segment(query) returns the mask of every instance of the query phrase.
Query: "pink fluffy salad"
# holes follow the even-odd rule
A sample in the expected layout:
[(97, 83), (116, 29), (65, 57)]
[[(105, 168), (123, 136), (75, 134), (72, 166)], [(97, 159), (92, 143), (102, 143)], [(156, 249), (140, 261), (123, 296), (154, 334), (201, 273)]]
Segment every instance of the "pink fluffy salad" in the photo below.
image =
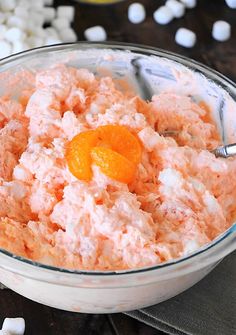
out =
[[(0, 102), (0, 248), (32, 260), (55, 266), (73, 269), (98, 270), (115, 270), (130, 269), (150, 266), (184, 256), (195, 251), (210, 242), (229, 227), (235, 218), (236, 208), (236, 160), (216, 158), (210, 151), (221, 143), (217, 126), (211, 116), (211, 109), (204, 103), (195, 103), (189, 97), (168, 92), (153, 96), (152, 101), (148, 102), (133, 94), (122, 91), (110, 77), (97, 78), (87, 70), (58, 65), (46, 70), (39, 71), (32, 78), (32, 88), (22, 93), (17, 100), (2, 95)], [(138, 137), (142, 146), (141, 162), (138, 164), (134, 180), (128, 184), (117, 181), (105, 175), (97, 165), (92, 166), (93, 177), (90, 181), (79, 180), (69, 171), (65, 158), (66, 145), (75, 136), (82, 132), (108, 124), (125, 126)], [(175, 130), (174, 136), (163, 136), (163, 132)]]

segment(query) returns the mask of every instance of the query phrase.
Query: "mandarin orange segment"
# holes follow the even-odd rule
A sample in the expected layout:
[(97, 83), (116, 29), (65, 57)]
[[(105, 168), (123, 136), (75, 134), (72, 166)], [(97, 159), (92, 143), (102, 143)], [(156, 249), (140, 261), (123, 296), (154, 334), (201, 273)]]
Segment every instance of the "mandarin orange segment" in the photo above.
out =
[(107, 125), (98, 127), (96, 131), (98, 132), (100, 141), (101, 141), (100, 146), (106, 146), (106, 144), (109, 144), (109, 148), (113, 150), (123, 156), (127, 158), (127, 159), (135, 164), (139, 164), (141, 160), (141, 149), (142, 151), (141, 145), (139, 139), (128, 130), (125, 126), (115, 125)]
[(108, 148), (102, 147), (94, 147), (91, 152), (92, 160), (96, 165), (100, 167), (101, 171), (109, 177), (120, 182), (127, 183), (132, 182), (135, 176), (136, 169), (136, 165), (125, 157), (118, 153)]
[(69, 143), (66, 149), (66, 153), (65, 155), (68, 166), (70, 171), (73, 175), (79, 179), (83, 180), (88, 181), (92, 179), (92, 174), (91, 165), (92, 163), (91, 158), (91, 154), (90, 154), (92, 147), (96, 145), (97, 141), (97, 133), (94, 131), (85, 131), (75, 136)]

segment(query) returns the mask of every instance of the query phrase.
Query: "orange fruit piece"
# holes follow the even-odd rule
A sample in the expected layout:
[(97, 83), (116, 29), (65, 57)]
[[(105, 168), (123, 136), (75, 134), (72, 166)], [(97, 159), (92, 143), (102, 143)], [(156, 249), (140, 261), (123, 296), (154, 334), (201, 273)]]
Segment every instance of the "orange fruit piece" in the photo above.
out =
[(97, 129), (83, 132), (75, 136), (68, 144), (65, 155), (70, 172), (79, 179), (87, 181), (92, 180), (92, 172), (91, 165), (94, 163), (99, 166), (102, 172), (111, 178), (126, 183), (130, 183), (134, 178), (137, 166), (141, 159), (141, 143), (136, 135), (133, 135), (126, 127), (117, 125), (107, 125), (98, 127)]
[(92, 162), (91, 157), (91, 149), (96, 145), (97, 141), (97, 134), (94, 130), (82, 132), (75, 136), (69, 143), (66, 149), (66, 153), (65, 155), (69, 169), (72, 174), (79, 179), (83, 180), (88, 181), (92, 179), (92, 171), (91, 166)]
[(132, 134), (125, 126), (115, 125), (106, 125), (98, 127), (96, 131), (98, 132), (100, 141), (101, 141), (100, 145), (103, 146), (109, 144), (110, 149), (111, 149), (123, 156), (127, 158), (127, 159), (135, 164), (139, 164), (141, 160), (141, 150), (142, 152), (141, 144), (137, 136)]
[(102, 147), (94, 147), (91, 152), (92, 159), (95, 164), (100, 167), (101, 171), (109, 177), (120, 182), (127, 183), (131, 183), (134, 178), (136, 170), (136, 165), (125, 157), (118, 153), (108, 148)]

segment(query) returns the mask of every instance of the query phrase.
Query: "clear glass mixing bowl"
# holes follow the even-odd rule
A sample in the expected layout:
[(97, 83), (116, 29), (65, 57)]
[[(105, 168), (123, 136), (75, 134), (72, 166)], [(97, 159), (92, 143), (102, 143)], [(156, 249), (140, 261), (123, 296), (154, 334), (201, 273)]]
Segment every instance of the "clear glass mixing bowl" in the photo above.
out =
[[(151, 267), (124, 271), (110, 271), (106, 272), (90, 271), (74, 271), (45, 265), (14, 255), (7, 251), (0, 249), (0, 281), (13, 290), (31, 299), (50, 306), (71, 311), (94, 313), (107, 313), (131, 310), (154, 304), (168, 299), (187, 289), (197, 282), (213, 269), (226, 255), (236, 249), (236, 226), (235, 224), (210, 244), (185, 257)], [(39, 48), (8, 57), (0, 61), (0, 68), (1, 94), (17, 95), (28, 83), (18, 74), (26, 69), (33, 72), (56, 63), (63, 63), (77, 67), (87, 68), (98, 75), (104, 74), (104, 69), (117, 78), (125, 78), (143, 98), (148, 99), (154, 92), (160, 92), (166, 87), (171, 87), (172, 91), (189, 95), (196, 99), (200, 98), (215, 108), (215, 117), (221, 129), (223, 139), (225, 143), (236, 141), (236, 118), (232, 121), (232, 114), (228, 113), (229, 108), (236, 108), (236, 85), (224, 76), (209, 68), (194, 61), (172, 53), (145, 46), (115, 43), (75, 43)], [(174, 80), (173, 72), (177, 73), (183, 77), (183, 84), (180, 88)], [(15, 76), (15, 90), (12, 89), (12, 80)]]

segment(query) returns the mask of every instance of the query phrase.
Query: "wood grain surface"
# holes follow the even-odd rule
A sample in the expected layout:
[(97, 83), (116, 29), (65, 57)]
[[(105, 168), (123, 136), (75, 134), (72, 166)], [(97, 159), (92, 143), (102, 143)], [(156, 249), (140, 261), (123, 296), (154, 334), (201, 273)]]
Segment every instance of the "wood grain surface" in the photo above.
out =
[[(236, 10), (229, 9), (222, 0), (198, 0), (198, 5), (196, 9), (187, 11), (186, 15), (182, 18), (174, 21), (167, 26), (160, 26), (155, 23), (152, 16), (154, 11), (166, 1), (159, 0), (140, 0), (145, 6), (147, 13), (146, 19), (143, 23), (136, 25), (130, 23), (127, 18), (127, 9), (131, 1), (124, 1), (114, 5), (100, 6), (81, 4), (71, 1), (55, 0), (55, 6), (63, 4), (71, 4), (76, 6), (76, 15), (74, 26), (80, 40), (84, 40), (84, 29), (96, 25), (103, 25), (108, 34), (108, 40), (144, 44), (164, 49), (178, 53), (201, 62), (217, 70), (236, 82)], [(122, 314), (110, 315), (89, 315), (72, 313), (58, 310), (35, 303), (9, 290), (0, 290), (0, 323), (7, 317), (24, 317), (26, 321), (26, 335), (115, 335), (158, 335), (163, 333), (134, 320)], [(222, 43), (214, 41), (211, 36), (211, 31), (213, 22), (220, 19), (228, 21), (232, 26), (232, 36), (229, 41)], [(174, 39), (175, 32), (180, 27), (185, 27), (195, 31), (198, 39), (196, 46), (191, 49), (186, 49), (175, 44)]]

